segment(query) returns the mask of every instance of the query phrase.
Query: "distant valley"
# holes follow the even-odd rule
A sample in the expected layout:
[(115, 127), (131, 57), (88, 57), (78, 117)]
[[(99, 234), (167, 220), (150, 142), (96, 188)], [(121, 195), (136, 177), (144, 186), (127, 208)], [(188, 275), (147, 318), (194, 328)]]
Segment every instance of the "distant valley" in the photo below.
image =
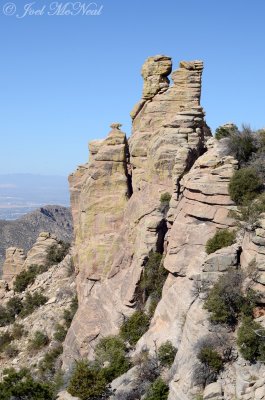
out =
[(69, 206), (69, 194), (67, 178), (63, 176), (48, 176), (29, 174), (0, 174), (0, 220), (14, 220), (38, 208), (47, 204), (58, 204), (67, 207)]

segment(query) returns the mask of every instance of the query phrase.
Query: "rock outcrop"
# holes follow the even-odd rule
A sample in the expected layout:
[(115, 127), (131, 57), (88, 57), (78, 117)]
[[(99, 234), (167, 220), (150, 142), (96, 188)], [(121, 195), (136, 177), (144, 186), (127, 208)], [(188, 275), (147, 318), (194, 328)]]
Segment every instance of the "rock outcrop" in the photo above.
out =
[(0, 220), (0, 274), (1, 272), (1, 268), (4, 262), (6, 250), (11, 247), (15, 247), (23, 249), (26, 254), (32, 247), (41, 232), (49, 232), (56, 235), (58, 239), (71, 243), (73, 235), (73, 229), (71, 212), (69, 208), (53, 205), (55, 206), (48, 205), (27, 214), (17, 220), (11, 221)]
[(77, 279), (79, 309), (66, 339), (64, 355), (66, 368), (76, 356), (92, 356), (95, 339), (112, 333), (116, 333), (125, 315), (130, 315), (133, 311), (136, 289), (145, 263), (151, 251), (163, 252), (164, 240), (167, 229), (165, 213), (160, 201), (161, 194), (168, 192), (174, 194), (172, 202), (172, 216), (179, 196), (179, 182), (184, 173), (190, 168), (198, 156), (205, 151), (205, 137), (209, 135), (209, 130), (204, 120), (204, 114), (200, 105), (202, 61), (181, 62), (178, 70), (172, 73), (173, 85), (169, 86), (168, 76), (172, 67), (171, 58), (163, 56), (157, 56), (147, 60), (143, 67), (144, 88), (142, 100), (133, 110), (133, 132), (128, 144), (125, 136), (116, 125), (105, 140), (90, 142), (90, 162), (82, 166), (69, 178), (75, 234), (75, 263), (78, 274)]
[(21, 272), (23, 268), (23, 266), (25, 262), (26, 257), (23, 249), (20, 249), (15, 247), (11, 247), (6, 250), (6, 256), (5, 261), (3, 267), (3, 275), (2, 279), (7, 282), (11, 282), (13, 278)]
[(176, 208), (174, 222), (167, 236), (167, 250), (164, 262), (164, 266), (170, 273), (164, 286), (162, 298), (157, 308), (148, 331), (140, 340), (138, 344), (138, 351), (145, 346), (151, 349), (169, 340), (179, 349), (172, 369), (177, 372), (172, 380), (169, 400), (177, 400), (190, 399), (193, 394), (192, 390), (194, 378), (193, 373), (197, 360), (194, 347), (199, 339), (208, 335), (210, 328), (208, 322), (207, 313), (203, 308), (203, 301), (194, 290), (195, 282), (207, 281), (212, 282), (217, 281), (219, 274), (231, 267), (235, 269), (238, 263), (237, 246), (221, 250), (208, 257), (205, 251), (205, 246), (208, 239), (213, 236), (217, 229), (234, 227), (234, 221), (228, 217), (229, 210), (234, 207), (228, 193), (228, 184), (237, 163), (232, 157), (223, 154), (222, 145), (210, 138), (207, 143), (208, 151), (197, 160), (189, 172), (183, 178), (181, 182), (181, 198)]
[(57, 238), (54, 234), (50, 234), (49, 232), (41, 232), (37, 240), (33, 246), (29, 251), (27, 254), (27, 257), (23, 266), (25, 269), (31, 265), (35, 264), (40, 265), (45, 265), (47, 261), (47, 255), (49, 250), (52, 246), (56, 246), (60, 245), (60, 244)]
[(37, 240), (33, 246), (25, 256), (24, 250), (14, 247), (8, 248), (6, 251), (6, 258), (3, 267), (3, 275), (2, 280), (7, 282), (12, 287), (12, 281), (22, 270), (26, 270), (30, 265), (46, 265), (48, 252), (52, 246), (60, 246), (60, 242), (55, 235), (48, 232), (41, 232)]
[[(236, 230), (236, 223), (229, 213), (237, 208), (229, 195), (229, 182), (239, 163), (228, 152), (225, 141), (212, 139), (200, 102), (203, 65), (201, 61), (181, 62), (178, 70), (171, 72), (172, 85), (169, 78), (173, 65), (169, 57), (158, 55), (147, 60), (142, 69), (144, 84), (142, 97), (131, 113), (133, 129), (128, 142), (118, 123), (112, 124), (108, 138), (90, 143), (90, 160), (69, 177), (75, 236), (74, 257), (79, 307), (64, 343), (63, 365), (66, 370), (70, 368), (76, 358), (93, 358), (93, 351), (99, 339), (108, 335), (117, 334), (123, 321), (135, 311), (141, 277), (151, 252), (163, 253), (163, 264), (168, 273), (163, 289), (162, 296), (157, 306), (148, 330), (139, 340), (134, 351), (135, 356), (147, 349), (153, 354), (157, 351), (157, 347), (169, 340), (177, 349), (175, 359), (167, 377), (170, 389), (168, 400), (193, 400), (198, 396), (206, 400), (263, 399), (264, 365), (253, 366), (243, 361), (237, 353), (234, 360), (227, 364), (216, 382), (207, 385), (200, 394), (193, 376), (197, 365), (196, 348), (198, 341), (210, 335), (224, 334), (209, 323), (209, 315), (203, 306), (205, 298), (201, 289), (206, 281), (208, 288), (229, 270), (246, 269), (254, 262), (258, 273), (255, 277), (256, 288), (264, 292), (265, 230), (264, 217), (260, 220), (254, 231), (237, 232), (236, 243), (207, 256), (205, 248), (207, 241), (220, 229)], [(112, 400), (122, 399), (125, 393), (138, 387), (135, 366), (125, 374), (112, 382)], [(259, 320), (265, 326), (264, 310), (261, 305)], [(161, 200), (166, 195), (172, 199), (165, 205)], [(230, 332), (229, 340), (236, 342), (234, 332)], [(256, 372), (258, 376), (254, 383), (252, 378)]]

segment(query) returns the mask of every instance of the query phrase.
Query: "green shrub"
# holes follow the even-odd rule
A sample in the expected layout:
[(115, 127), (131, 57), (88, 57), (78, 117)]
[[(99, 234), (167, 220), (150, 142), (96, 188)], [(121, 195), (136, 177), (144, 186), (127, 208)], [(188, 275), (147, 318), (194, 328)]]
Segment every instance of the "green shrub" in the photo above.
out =
[(46, 264), (49, 265), (57, 264), (61, 262), (65, 257), (68, 253), (70, 248), (70, 243), (66, 243), (62, 241), (60, 241), (60, 243), (58, 245), (56, 244), (50, 247), (47, 253), (46, 260)]
[(164, 204), (168, 205), (171, 199), (171, 197), (170, 193), (166, 192), (162, 194), (161, 193), (160, 202), (162, 204)]
[(260, 152), (264, 152), (265, 148), (265, 129), (263, 128), (264, 129), (260, 129), (256, 131), (256, 132), (258, 139), (258, 148)]
[(235, 231), (230, 231), (227, 229), (221, 229), (216, 232), (214, 236), (207, 241), (206, 246), (206, 250), (207, 254), (210, 254), (222, 248), (227, 247), (233, 244), (235, 240), (236, 236), (236, 235)]
[(194, 400), (203, 400), (203, 394), (197, 394)]
[(23, 271), (19, 274), (16, 277), (14, 281), (14, 291), (20, 293), (24, 291), (30, 284), (34, 283), (35, 280), (37, 275), (42, 273), (46, 271), (47, 267), (36, 265), (31, 265), (27, 270)]
[(248, 291), (246, 295), (243, 294), (242, 289), (243, 276), (240, 272), (231, 270), (220, 277), (209, 292), (206, 300), (203, 306), (211, 313), (210, 320), (214, 323), (224, 323), (233, 326), (237, 323), (239, 315), (242, 314), (248, 315), (252, 313), (257, 297), (254, 291)]
[(76, 295), (72, 300), (70, 306), (70, 308), (65, 310), (64, 311), (63, 317), (65, 321), (66, 327), (69, 329), (70, 326), (76, 312), (78, 308), (78, 300)]
[(10, 318), (14, 320), (16, 316), (20, 314), (20, 313), (23, 308), (23, 304), (21, 300), (18, 296), (13, 296), (6, 304), (6, 308), (8, 315), (9, 313)]
[(223, 139), (221, 138), (229, 137), (233, 134), (235, 134), (239, 132), (238, 128), (236, 125), (232, 124), (226, 124), (217, 128), (215, 132), (215, 138), (218, 140)]
[(5, 307), (0, 305), (0, 326), (5, 326), (14, 322), (16, 317), (17, 316), (24, 317), (30, 314), (37, 308), (47, 302), (48, 298), (43, 295), (39, 292), (36, 292), (32, 295), (27, 293), (23, 302), (21, 300), (18, 296), (14, 296), (7, 302)]
[(167, 384), (160, 378), (157, 378), (151, 385), (148, 390), (145, 396), (144, 395), (144, 400), (167, 400), (169, 392), (169, 388)]
[(161, 365), (165, 367), (169, 367), (173, 364), (177, 350), (172, 344), (170, 341), (167, 341), (159, 347), (157, 354), (158, 359)]
[(0, 306), (0, 326), (5, 326), (14, 322), (17, 315), (19, 315), (23, 307), (23, 305), (21, 299), (17, 296), (15, 296), (10, 299), (9, 299), (4, 308), (4, 306)]
[(20, 316), (24, 317), (29, 315), (32, 313), (39, 307), (47, 302), (48, 298), (45, 296), (40, 292), (34, 292), (33, 294), (29, 293), (27, 293), (23, 302), (23, 307), (21, 311)]
[(1, 334), (0, 335), (0, 352), (4, 351), (7, 345), (8, 345), (12, 342), (13, 338), (13, 337), (9, 332), (5, 332)]
[(229, 148), (231, 152), (239, 162), (240, 164), (248, 162), (253, 154), (258, 151), (257, 143), (257, 139), (253, 131), (247, 126), (243, 126), (241, 131), (235, 132), (230, 135), (229, 138), (228, 148)]
[(127, 350), (124, 341), (120, 337), (116, 336), (107, 336), (99, 341), (95, 349), (95, 362), (102, 368), (106, 362), (108, 366), (104, 368), (105, 377), (108, 381), (112, 381), (112, 380), (126, 372), (130, 367), (130, 363), (128, 358), (126, 354)]
[(10, 315), (9, 316), (5, 307), (0, 305), (0, 326), (3, 327), (13, 322), (14, 322), (14, 318), (11, 318)]
[[(146, 386), (147, 383), (151, 383), (155, 381), (160, 375), (162, 370), (161, 365), (158, 360), (157, 355), (158, 354), (153, 354), (151, 355), (148, 350), (149, 349), (143, 349), (142, 351), (135, 356), (134, 356), (133, 360), (134, 366), (138, 367), (137, 368), (136, 371), (136, 378), (138, 382), (142, 382)], [(145, 393), (146, 389), (142, 392)]]
[[(156, 252), (152, 252), (149, 254), (149, 258), (144, 268), (140, 283), (140, 290), (142, 294), (142, 301), (143, 305), (150, 296), (151, 301), (151, 305), (149, 308), (149, 314), (153, 315), (155, 309), (162, 295), (162, 290), (166, 279), (168, 275), (168, 271), (164, 268), (162, 262), (161, 264), (162, 259), (162, 255)], [(140, 293), (138, 297), (141, 297)]]
[(13, 326), (12, 331), (12, 335), (14, 338), (15, 339), (19, 339), (27, 333), (24, 328), (22, 324), (16, 323)]
[(63, 348), (61, 344), (51, 349), (53, 350), (48, 351), (40, 362), (38, 367), (41, 374), (47, 376), (47, 378), (49, 378), (53, 377), (56, 373), (56, 361), (63, 351)]
[(265, 362), (265, 348), (264, 344), (265, 338), (265, 329), (261, 325), (261, 324), (257, 322), (252, 320), (251, 317), (245, 317), (243, 320), (241, 325), (238, 330), (237, 339), (237, 343), (240, 352), (243, 357), (251, 362), (254, 362), (258, 360)]
[(255, 170), (257, 174), (264, 183), (265, 179), (265, 146), (262, 151), (263, 152), (260, 152), (256, 153), (254, 157), (252, 157), (248, 164), (248, 166)]
[(240, 227), (245, 226), (243, 225), (247, 224), (247, 226), (251, 226), (255, 225), (258, 221), (261, 213), (265, 212), (265, 194), (260, 194), (257, 198), (250, 202), (248, 202), (244, 205), (238, 206), (238, 210), (236, 211), (230, 211), (230, 216), (236, 220), (238, 221)]
[(243, 169), (236, 170), (233, 175), (230, 181), (229, 186), (229, 193), (231, 198), (236, 204), (241, 205), (254, 199), (261, 191), (263, 186), (262, 181), (255, 170), (252, 168), (241, 168)]
[(53, 337), (54, 339), (55, 340), (59, 342), (63, 342), (64, 341), (67, 334), (67, 330), (63, 325), (57, 324), (56, 326), (56, 330)]
[(15, 358), (19, 353), (18, 349), (14, 345), (10, 344), (5, 347), (5, 353), (8, 358)]
[(217, 351), (210, 347), (202, 347), (197, 355), (197, 357), (201, 363), (206, 365), (208, 367), (215, 373), (219, 373), (223, 367), (223, 362), (222, 358)]
[(5, 326), (14, 322), (16, 317), (17, 316), (24, 317), (30, 314), (37, 308), (47, 302), (48, 298), (43, 295), (39, 292), (36, 292), (32, 295), (29, 293), (26, 294), (24, 301), (22, 301), (18, 296), (14, 296), (8, 300), (5, 307), (0, 305), (0, 326)]
[(40, 331), (36, 331), (33, 338), (30, 340), (29, 347), (28, 345), (29, 350), (38, 350), (45, 346), (49, 344), (49, 337), (44, 333)]
[(34, 380), (27, 369), (22, 369), (18, 372), (13, 368), (4, 370), (4, 375), (0, 384), (0, 396), (1, 400), (8, 400), (12, 399), (21, 400), (53, 400), (53, 389), (52, 385)]
[(150, 321), (148, 316), (142, 311), (135, 311), (133, 315), (126, 320), (125, 320), (120, 329), (120, 334), (122, 338), (130, 343), (130, 345), (134, 346), (141, 337), (147, 330), (149, 326)]
[(72, 375), (68, 386), (67, 391), (73, 396), (79, 397), (81, 400), (85, 400), (99, 398), (96, 396), (101, 396), (105, 392), (107, 383), (103, 370), (90, 365), (86, 360), (77, 362)]

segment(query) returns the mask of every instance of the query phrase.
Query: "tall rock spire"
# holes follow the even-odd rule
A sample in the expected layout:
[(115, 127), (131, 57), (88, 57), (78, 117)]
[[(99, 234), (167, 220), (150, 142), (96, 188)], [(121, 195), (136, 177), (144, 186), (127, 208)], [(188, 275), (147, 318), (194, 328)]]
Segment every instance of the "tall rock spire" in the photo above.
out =
[(168, 220), (160, 201), (161, 194), (168, 192), (173, 195), (171, 216), (178, 201), (178, 183), (183, 174), (190, 168), (197, 158), (204, 150), (204, 139), (207, 132), (203, 111), (200, 105), (202, 61), (180, 62), (180, 68), (172, 73), (172, 86), (168, 77), (172, 68), (171, 58), (166, 56), (156, 56), (148, 59), (143, 65), (142, 74), (144, 81), (142, 98), (132, 112), (133, 130), (128, 144), (124, 133), (120, 132), (120, 123), (111, 124), (112, 130), (106, 139), (90, 143), (90, 161), (69, 177), (75, 232), (75, 244), (74, 257), (77, 274), (77, 285), (79, 308), (66, 338), (64, 356), (64, 366), (69, 366), (76, 357), (91, 357), (98, 337), (117, 333), (124, 316), (130, 315), (134, 310), (137, 287), (145, 264), (152, 251), (163, 252), (164, 241), (168, 226)]

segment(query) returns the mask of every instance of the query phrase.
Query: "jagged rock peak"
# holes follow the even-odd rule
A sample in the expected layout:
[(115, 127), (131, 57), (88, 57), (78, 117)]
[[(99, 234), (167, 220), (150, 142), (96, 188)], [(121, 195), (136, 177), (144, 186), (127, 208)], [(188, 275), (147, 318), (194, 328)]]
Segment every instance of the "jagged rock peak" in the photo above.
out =
[[(198, 106), (200, 102), (201, 86), (201, 79), (203, 68), (203, 62), (199, 60), (189, 61), (181, 61), (179, 65), (179, 69), (172, 71), (172, 59), (166, 56), (158, 55), (147, 59), (143, 65), (142, 70), (142, 76), (144, 80), (142, 98), (135, 106), (131, 112), (131, 116), (133, 121), (146, 103), (154, 98), (158, 93), (161, 94), (173, 88), (173, 90), (169, 91), (169, 97), (178, 97), (179, 109), (184, 109), (191, 104)], [(173, 85), (171, 86), (168, 77), (172, 72), (172, 75)]]
[(143, 94), (142, 97), (144, 99), (150, 99), (161, 90), (166, 90), (168, 87), (170, 82), (167, 76), (171, 73), (172, 69), (172, 62), (171, 58), (163, 55), (158, 55), (153, 57), (148, 58), (143, 65), (141, 73), (144, 80)]

